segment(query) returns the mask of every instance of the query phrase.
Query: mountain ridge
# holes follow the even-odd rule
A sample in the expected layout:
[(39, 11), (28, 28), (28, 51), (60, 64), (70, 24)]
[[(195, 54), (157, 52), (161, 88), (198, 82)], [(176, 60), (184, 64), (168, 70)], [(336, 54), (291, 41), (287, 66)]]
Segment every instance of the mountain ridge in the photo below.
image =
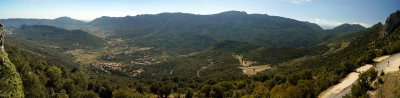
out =
[[(104, 19), (111, 19), (100, 24), (99, 28), (107, 30), (114, 29), (123, 29), (116, 35), (112, 35), (106, 38), (112, 45), (104, 52), (99, 52), (100, 56), (95, 57), (97, 62), (80, 68), (87, 68), (92, 75), (86, 75), (80, 72), (78, 67), (71, 69), (56, 65), (45, 60), (32, 57), (30, 53), (25, 54), (15, 47), (9, 47), (10, 58), (22, 75), (24, 83), (24, 87), (27, 87), (25, 94), (40, 97), (52, 96), (77, 97), (84, 94), (92, 97), (133, 96), (147, 95), (149, 96), (168, 97), (171, 93), (192, 95), (199, 97), (296, 97), (304, 98), (315, 97), (324, 90), (337, 83), (350, 72), (356, 68), (370, 62), (375, 57), (394, 53), (400, 51), (400, 29), (396, 28), (391, 32), (386, 32), (386, 27), (392, 23), (397, 27), (398, 23), (391, 21), (384, 24), (377, 24), (370, 28), (362, 28), (357, 25), (345, 24), (330, 32), (316, 28), (306, 22), (276, 17), (265, 18), (266, 15), (250, 15), (239, 12), (228, 12), (227, 15), (206, 17), (187, 14), (173, 14), (166, 13), (159, 15), (130, 16), (119, 18), (104, 17)], [(322, 44), (299, 47), (279, 47), (263, 43), (257, 43), (252, 40), (246, 40), (247, 37), (264, 39), (268, 39), (264, 33), (277, 34), (273, 38), (284, 36), (281, 40), (293, 39), (287, 42), (297, 42), (303, 38), (297, 36), (308, 36), (321, 33), (338, 34), (344, 33), (341, 31), (352, 31), (342, 36), (333, 35), (336, 39)], [(67, 30), (52, 26), (42, 25), (23, 25), (19, 29), (12, 31), (13, 36), (41, 43), (60, 41), (63, 37), (57, 37), (53, 40), (36, 41), (52, 34), (72, 33), (76, 30)], [(249, 76), (243, 74), (245, 70), (238, 69), (243, 61), (250, 62), (249, 67), (263, 65), (272, 66), (263, 71), (259, 72), (255, 75)], [(181, 55), (174, 49), (181, 49), (188, 55)], [(232, 41), (228, 38), (217, 38), (222, 36), (232, 36), (236, 38)], [(270, 20), (272, 25), (262, 23), (266, 22), (257, 20)], [(385, 32), (382, 38), (377, 37), (383, 29)], [(272, 30), (262, 32), (267, 27)], [(77, 54), (85, 54), (85, 50)], [(396, 17), (387, 17), (395, 20)], [(172, 48), (170, 53), (165, 52)], [(90, 51), (97, 51), (92, 49), (86, 49)], [(293, 32), (299, 30), (305, 32)], [(236, 56), (242, 60), (236, 60)], [(216, 33), (221, 36), (212, 35)], [(67, 38), (78, 36), (68, 36)], [(314, 36), (304, 38), (314, 38)], [(253, 34), (257, 36), (248, 36)], [(161, 54), (153, 56), (157, 53)], [(252, 17), (252, 19), (245, 18)]]
[(14, 30), (12, 36), (15, 36), (34, 41), (41, 43), (42, 45), (46, 45), (53, 46), (66, 50), (73, 49), (94, 49), (106, 45), (106, 42), (102, 39), (92, 35), (84, 31), (80, 30), (66, 30), (61, 28), (45, 25), (23, 25), (18, 29)]
[[(175, 42), (179, 42), (179, 39), (190, 39), (196, 36), (204, 36), (212, 38), (218, 42), (228, 40), (257, 43), (258, 44), (266, 44), (281, 47), (295, 47), (308, 46), (318, 42), (321, 35), (318, 33), (323, 30), (323, 29), (316, 24), (307, 22), (298, 21), (293, 19), (261, 14), (249, 14), (242, 12), (232, 11), (234, 12), (224, 12), (216, 14), (206, 15), (199, 15), (183, 13), (165, 13), (150, 15), (144, 15), (121, 17), (104, 17), (98, 18), (88, 23), (89, 26), (94, 27), (101, 27), (100, 31), (107, 30), (114, 32), (109, 38), (122, 38), (126, 40), (145, 41), (147, 42), (148, 47), (156, 47), (157, 40)], [(289, 35), (294, 38), (288, 38)]]
[[(269, 14), (264, 14), (254, 13), (248, 14), (248, 13), (244, 11), (240, 11), (232, 10), (230, 11), (226, 11), (218, 13), (212, 14), (195, 14), (191, 13), (173, 12), (164, 12), (156, 14), (140, 14), (132, 16), (129, 15), (125, 16), (119, 16), (115, 17), (111, 16), (101, 16), (92, 20), (85, 22), (86, 23), (93, 21), (97, 19), (106, 18), (113, 18), (128, 17), (143, 16), (151, 15), (168, 14), (186, 14), (197, 15), (204, 16), (211, 15), (226, 14), (231, 13), (231, 15), (246, 15), (244, 14), (251, 15), (267, 15)], [(53, 19), (49, 19), (33, 18), (16, 18), (0, 19), (0, 21), (15, 20), (26, 20), (43, 21), (53, 20), (64, 19), (69, 19), (71, 20), (84, 22), (83, 20), (75, 19), (72, 18), (67, 16), (61, 16)], [(39, 22), (35, 24), (28, 24), (31, 25), (45, 25), (47, 24), (42, 24)], [(16, 25), (14, 26), (11, 27), (20, 27)], [(57, 26), (55, 27), (59, 27), (63, 28), (65, 27)], [(72, 28), (75, 29), (80, 29), (78, 28)], [(320, 28), (321, 26), (317, 24)], [(302, 21), (305, 22), (309, 22), (307, 21)], [(277, 16), (280, 17), (282, 16)], [(66, 28), (69, 29), (71, 28)], [(294, 20), (296, 20), (295, 18)], [(314, 22), (313, 24), (315, 24)], [(347, 24), (346, 22), (345, 24)], [(328, 28), (327, 30), (329, 30)]]
[(36, 19), (18, 18), (4, 19), (0, 19), (0, 21), (8, 25), (5, 25), (5, 28), (8, 29), (17, 29), (21, 26), (25, 24), (26, 25), (49, 25), (61, 28), (70, 29), (70, 30), (74, 29), (78, 29), (86, 23), (86, 22), (70, 18), (71, 17), (62, 16), (64, 17), (59, 17), (55, 19)]

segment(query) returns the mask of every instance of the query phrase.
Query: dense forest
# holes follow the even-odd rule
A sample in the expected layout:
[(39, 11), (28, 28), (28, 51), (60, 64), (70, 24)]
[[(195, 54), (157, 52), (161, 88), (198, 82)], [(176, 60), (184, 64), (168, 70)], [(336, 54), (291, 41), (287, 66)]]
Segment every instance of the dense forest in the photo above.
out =
[[(379, 56), (392, 54), (400, 52), (400, 22), (392, 20), (400, 18), (400, 12), (398, 11), (389, 16), (385, 24), (379, 23), (369, 28), (365, 28), (359, 25), (345, 24), (330, 30), (322, 30), (318, 25), (281, 17), (255, 14), (249, 14), (242, 12), (226, 12), (213, 15), (202, 16), (180, 13), (165, 13), (154, 15), (145, 15), (121, 17), (102, 17), (86, 24), (75, 20), (71, 24), (80, 24), (84, 30), (66, 30), (58, 25), (50, 25), (55, 20), (48, 20), (49, 24), (42, 24), (22, 25), (14, 29), (6, 42), (5, 49), (8, 55), (0, 55), (10, 59), (2, 62), (6, 67), (0, 67), (0, 75), (9, 75), (15, 79), (6, 79), (12, 82), (0, 82), (0, 93), (0, 97), (8, 97), (2, 91), (11, 91), (16, 88), (23, 91), (15, 93), (17, 97), (23, 96), (31, 98), (69, 98), (111, 98), (182, 97), (188, 98), (197, 97), (214, 97), (221, 98), (226, 97), (311, 98), (315, 98), (323, 91), (336, 84), (348, 74), (357, 68), (368, 63), (372, 63), (372, 59)], [(368, 97), (366, 91), (373, 90), (370, 86), (372, 80), (377, 79), (377, 73), (373, 68), (360, 75), (359, 81), (352, 87), (351, 94), (344, 96), (349, 98)], [(267, 65), (271, 67), (254, 75), (246, 75), (239, 67), (243, 66), (237, 56), (241, 56), (242, 60), (253, 62), (248, 66), (258, 66)], [(95, 55), (95, 61), (87, 64), (76, 61), (77, 56), (68, 52), (77, 49), (84, 50), (83, 54)], [(103, 38), (92, 35), (88, 29), (93, 27), (105, 28), (113, 31), (114, 35)], [(266, 30), (276, 30), (274, 39), (262, 38)], [(15, 66), (15, 72), (7, 73), (4, 68), (11, 68)], [(23, 84), (14, 88), (10, 86), (13, 81)], [(232, 36), (218, 35), (230, 32)], [(72, 20), (65, 17), (56, 20)], [(289, 24), (290, 29), (281, 29)], [(195, 27), (205, 27), (197, 31)], [(279, 41), (281, 39), (292, 39), (285, 41)], [(9, 23), (17, 20), (8, 20)], [(106, 64), (115, 64), (110, 67)], [(177, 28), (182, 24), (186, 26)], [(150, 32), (157, 33), (153, 36)], [(247, 35), (242, 32), (249, 32)], [(133, 28), (128, 26), (138, 26)], [(192, 30), (197, 32), (187, 32)], [(295, 42), (295, 44), (285, 44)], [(271, 42), (276, 40), (280, 42)]]

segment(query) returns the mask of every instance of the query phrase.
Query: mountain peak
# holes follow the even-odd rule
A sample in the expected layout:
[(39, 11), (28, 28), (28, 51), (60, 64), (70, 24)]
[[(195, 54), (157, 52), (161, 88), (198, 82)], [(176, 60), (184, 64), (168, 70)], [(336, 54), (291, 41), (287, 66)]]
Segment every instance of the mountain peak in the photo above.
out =
[(400, 27), (400, 11), (397, 11), (391, 14), (390, 15), (386, 20), (385, 25), (384, 23), (383, 27), (379, 33), (381, 38), (385, 37), (386, 35), (391, 33), (393, 32)]
[(354, 24), (344, 23), (344, 24), (337, 26), (340, 27), (352, 26), (356, 26), (363, 27), (362, 25), (358, 24)]
[(72, 20), (72, 18), (65, 16), (61, 16), (63, 17), (59, 17), (53, 20)]
[(397, 11), (393, 13), (387, 18), (385, 25), (385, 29), (384, 29), (385, 31), (390, 33), (391, 32), (392, 32), (400, 26), (400, 11)]
[(350, 24), (346, 23), (341, 25), (340, 25), (332, 29), (332, 31), (339, 32), (357, 32), (361, 31), (365, 29), (366, 28), (359, 24)]
[(354, 28), (360, 28), (364, 29), (365, 27), (359, 24), (350, 24), (347, 23), (340, 25), (332, 29), (335, 30), (344, 30)]
[(228, 11), (219, 13), (217, 14), (221, 15), (246, 15), (248, 14), (244, 11)]
[(64, 16), (60, 17), (57, 18), (53, 20), (57, 21), (82, 21), (80, 20), (74, 19), (70, 17)]

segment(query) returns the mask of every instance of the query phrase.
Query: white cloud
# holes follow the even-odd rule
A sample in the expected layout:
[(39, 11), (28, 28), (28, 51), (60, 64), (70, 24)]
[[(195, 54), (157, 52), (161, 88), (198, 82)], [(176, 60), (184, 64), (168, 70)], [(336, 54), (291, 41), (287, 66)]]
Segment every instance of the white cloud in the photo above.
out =
[(289, 2), (296, 4), (304, 4), (312, 1), (310, 0), (289, 0)]

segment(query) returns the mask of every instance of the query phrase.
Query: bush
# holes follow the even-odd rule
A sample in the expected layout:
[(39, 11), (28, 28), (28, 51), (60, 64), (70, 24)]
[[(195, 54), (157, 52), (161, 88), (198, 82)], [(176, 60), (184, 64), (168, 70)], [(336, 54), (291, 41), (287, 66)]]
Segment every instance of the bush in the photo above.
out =
[(382, 78), (378, 78), (378, 83), (383, 84), (384, 84), (384, 80), (383, 82)]

